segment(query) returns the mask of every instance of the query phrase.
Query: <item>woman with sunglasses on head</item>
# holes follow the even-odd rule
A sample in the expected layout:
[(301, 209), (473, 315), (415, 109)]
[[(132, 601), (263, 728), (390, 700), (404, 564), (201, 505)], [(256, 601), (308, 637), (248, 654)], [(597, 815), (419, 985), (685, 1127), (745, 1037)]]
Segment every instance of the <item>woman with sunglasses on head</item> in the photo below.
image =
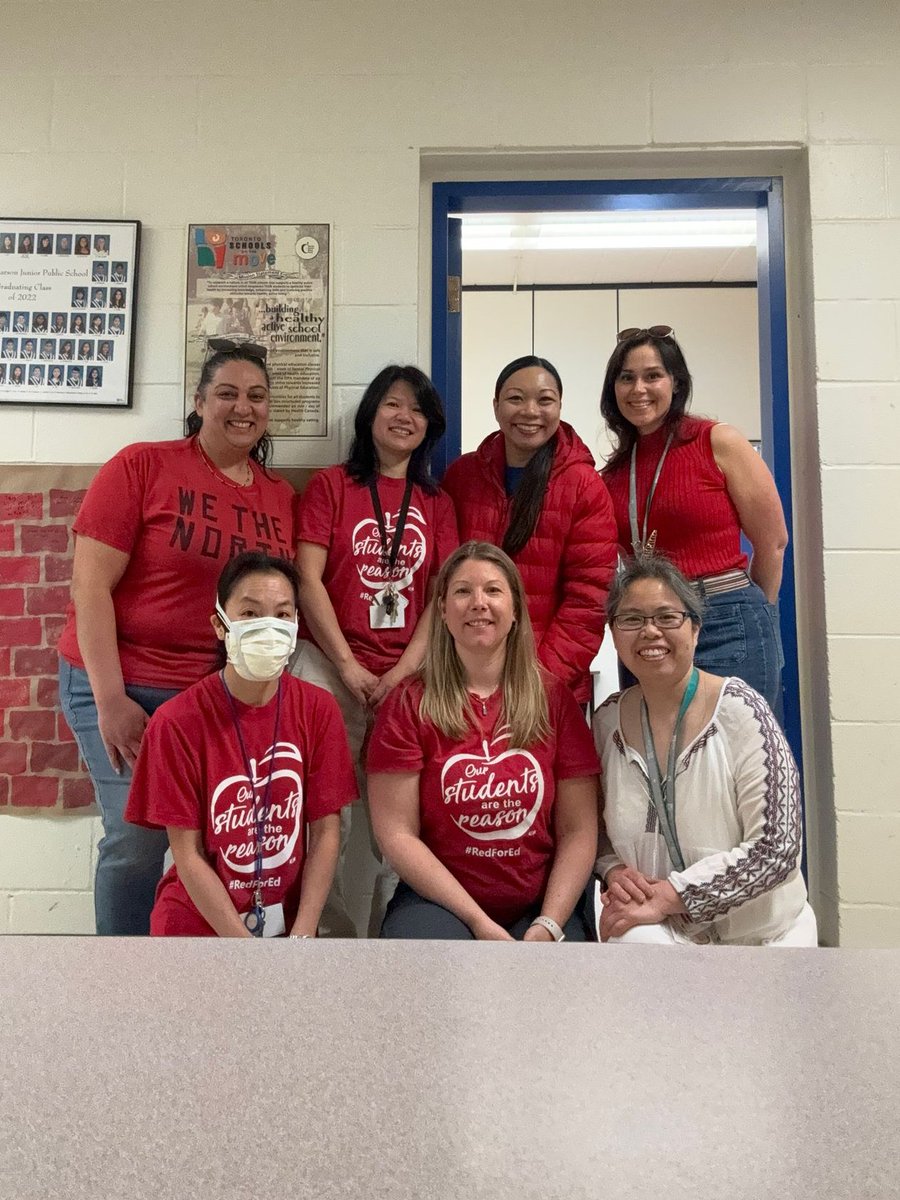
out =
[[(606, 369), (600, 407), (615, 444), (603, 474), (613, 502), (620, 545), (626, 557), (651, 547), (667, 556), (694, 584), (709, 606), (697, 649), (697, 665), (719, 675), (737, 674), (764, 696), (771, 707), (780, 712), (782, 658), (776, 606), (788, 536), (781, 503), (771, 472), (744, 436), (727, 424), (686, 415), (693, 384), (681, 349), (668, 325), (622, 331)], [(742, 531), (754, 550), (749, 564), (741, 545)]]
[[(431, 593), (439, 565), (458, 543), (453, 505), (430, 475), (430, 454), (446, 427), (442, 404), (430, 379), (418, 367), (393, 364), (384, 368), (368, 385), (355, 414), (354, 435), (347, 462), (317, 472), (299, 501), (297, 513), (298, 560), (301, 579), (301, 640), (292, 670), (302, 678), (332, 691), (341, 707), (360, 780), (360, 791), (376, 873), (368, 926), (369, 936), (377, 936), (395, 878), (384, 864), (371, 833), (361, 760), (363, 742), (376, 710), (392, 687), (420, 668), (429, 625)], [(344, 852), (322, 921), (323, 934), (348, 937), (357, 936), (344, 896)], [(344, 823), (344, 846), (349, 836), (349, 811)]]
[(339, 847), (341, 808), (355, 797), (355, 779), (339, 710), (331, 696), (283, 673), (296, 643), (299, 582), (294, 563), (250, 550), (230, 560), (219, 577), (212, 627), (227, 659), (221, 669), (189, 687), (153, 714), (143, 739), (127, 804), (126, 820), (167, 833), (175, 863), (160, 883), (151, 917), (151, 934), (159, 936), (316, 937), (319, 916), (331, 883)]
[(586, 940), (577, 906), (596, 855), (598, 829), (597, 788), (598, 762), (584, 718), (569, 688), (539, 667), (521, 579), (511, 559), (494, 545), (469, 541), (450, 556), (437, 579), (435, 612), (422, 673), (393, 691), (379, 712), (368, 753), (368, 778), (375, 829), (381, 847), (401, 879), (384, 921), (384, 937), (539, 941)]
[(607, 613), (618, 655), (638, 684), (612, 696), (598, 709), (593, 722), (596, 745), (602, 761), (603, 826), (597, 870), (605, 886), (597, 912), (601, 940), (671, 944), (711, 944), (816, 946), (818, 932), (800, 869), (802, 826), (798, 773), (787, 742), (766, 701), (741, 679), (703, 672), (695, 665), (695, 650), (702, 633), (703, 605), (695, 587), (666, 559), (648, 552), (626, 563), (610, 589)]
[(547, 360), (530, 355), (516, 359), (501, 370), (495, 386), (493, 404), (499, 431), (488, 436), (475, 451), (464, 455), (450, 466), (442, 484), (455, 502), (461, 538), (489, 541), (500, 547), (514, 560), (522, 576), (541, 664), (570, 686), (579, 701), (589, 700), (589, 668), (603, 638), (605, 597), (616, 562), (616, 530), (610, 500), (590, 452), (571, 425), (561, 421), (562, 383), (556, 368)]
[(223, 564), (248, 548), (292, 560), (295, 550), (292, 487), (267, 471), (269, 385), (264, 348), (222, 340), (210, 342), (184, 439), (129, 445), (101, 468), (89, 488), (76, 518), (72, 600), (59, 644), (61, 705), (93, 781), (104, 825), (95, 884), (96, 925), (100, 934), (145, 934), (166, 846), (165, 834), (124, 824), (123, 813), (131, 772), (149, 716), (163, 702), (215, 669), (218, 641), (204, 614)]

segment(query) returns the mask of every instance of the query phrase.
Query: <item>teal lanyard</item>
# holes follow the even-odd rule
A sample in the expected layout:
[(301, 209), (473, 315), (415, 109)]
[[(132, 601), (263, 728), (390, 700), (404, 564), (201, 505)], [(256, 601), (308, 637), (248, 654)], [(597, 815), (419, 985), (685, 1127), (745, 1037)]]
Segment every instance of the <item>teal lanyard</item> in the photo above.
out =
[(638, 555), (645, 550), (650, 551), (654, 549), (656, 537), (654, 530), (648, 539), (647, 530), (651, 506), (664, 463), (674, 435), (674, 428), (669, 434), (657, 464), (647, 497), (642, 528), (638, 528), (637, 511), (636, 459), (639, 437), (635, 441), (631, 453), (629, 483), (629, 515), (633, 554)]
[(675, 819), (675, 775), (677, 752), (680, 732), (684, 717), (697, 691), (699, 680), (698, 668), (694, 667), (682, 698), (675, 724), (669, 749), (666, 779), (664, 785), (656, 752), (646, 704), (642, 696), (641, 703), (641, 717), (648, 771), (648, 780), (652, 799), (667, 846), (671, 862), (678, 871), (685, 870), (685, 863), (677, 837)]

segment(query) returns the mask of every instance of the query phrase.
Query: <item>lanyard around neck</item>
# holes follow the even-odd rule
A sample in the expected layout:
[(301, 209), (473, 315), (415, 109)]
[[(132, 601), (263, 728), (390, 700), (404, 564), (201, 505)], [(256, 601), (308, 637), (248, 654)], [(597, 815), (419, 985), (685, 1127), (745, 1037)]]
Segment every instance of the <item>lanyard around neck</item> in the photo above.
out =
[[(262, 902), (263, 866), (263, 838), (269, 814), (273, 768), (271, 760), (261, 806), (257, 801), (254, 772), (243, 737), (236, 705), (224, 679), (224, 672), (219, 673), (228, 702), (243, 761), (246, 776), (253, 795), (256, 842), (255, 871), (253, 894), (253, 909), (244, 917), (247, 928), (255, 936), (262, 937), (265, 921), (264, 906)], [(278, 741), (282, 695), (282, 678), (278, 680), (275, 719), (270, 752), (274, 755)]]
[(401, 507), (398, 514), (393, 538), (389, 552), (387, 530), (376, 481), (369, 481), (369, 487), (381, 542), (383, 564), (387, 566), (388, 580), (392, 578), (398, 557), (407, 518), (414, 482), (407, 476)]
[(642, 528), (638, 528), (637, 509), (636, 457), (639, 438), (635, 440), (631, 453), (629, 483), (629, 515), (633, 552), (636, 556), (643, 550), (653, 550), (655, 543), (655, 530), (648, 540), (647, 531), (652, 502), (666, 457), (674, 436), (674, 428), (669, 434), (657, 464), (647, 497)]
[(660, 828), (666, 841), (670, 859), (674, 867), (681, 872), (685, 869), (685, 863), (677, 836), (675, 820), (675, 774), (677, 753), (680, 731), (686, 712), (697, 691), (699, 680), (698, 668), (694, 667), (682, 698), (670, 743), (665, 784), (662, 779), (645, 700), (641, 698), (641, 717), (648, 771), (648, 778), (652, 800), (658, 816)]

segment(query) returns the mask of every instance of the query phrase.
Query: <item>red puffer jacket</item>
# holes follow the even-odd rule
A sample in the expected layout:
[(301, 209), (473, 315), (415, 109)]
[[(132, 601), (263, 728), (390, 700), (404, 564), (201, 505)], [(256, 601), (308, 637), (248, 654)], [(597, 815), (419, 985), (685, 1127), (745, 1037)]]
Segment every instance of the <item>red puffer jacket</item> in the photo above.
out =
[[(599, 647), (605, 626), (605, 599), (617, 560), (617, 532), (609, 493), (596, 471), (592, 454), (569, 424), (560, 422), (556, 452), (541, 513), (532, 536), (514, 559), (522, 575), (541, 664), (570, 686), (580, 701), (588, 700), (590, 692), (588, 669)], [(441, 485), (455, 502), (461, 542), (473, 539), (500, 545), (509, 523), (511, 500), (505, 493), (505, 445), (500, 431), (487, 437), (476, 451), (463, 456), (450, 465)]]

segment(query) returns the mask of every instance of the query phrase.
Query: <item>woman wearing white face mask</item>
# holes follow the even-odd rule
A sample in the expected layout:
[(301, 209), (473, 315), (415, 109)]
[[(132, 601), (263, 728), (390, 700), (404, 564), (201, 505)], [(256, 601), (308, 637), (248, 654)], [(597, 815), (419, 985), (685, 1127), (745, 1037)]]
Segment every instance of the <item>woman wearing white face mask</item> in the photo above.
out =
[(213, 628), (226, 649), (227, 664), (163, 705), (149, 722), (141, 745), (125, 815), (133, 824), (166, 829), (175, 863), (159, 883), (149, 931), (156, 936), (275, 936), (314, 937), (338, 858), (341, 808), (356, 798), (355, 778), (339, 708), (331, 695), (284, 672), (296, 642), (299, 580), (292, 563), (249, 551), (232, 559), (220, 576)]

